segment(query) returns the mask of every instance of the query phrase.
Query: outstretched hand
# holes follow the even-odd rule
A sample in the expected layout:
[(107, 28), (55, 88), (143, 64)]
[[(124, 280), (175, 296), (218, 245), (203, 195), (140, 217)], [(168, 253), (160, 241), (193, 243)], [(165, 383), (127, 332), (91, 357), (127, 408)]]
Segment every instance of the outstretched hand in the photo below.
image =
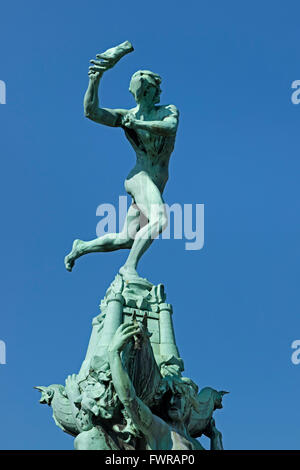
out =
[(106, 71), (113, 67), (117, 61), (113, 58), (106, 58), (105, 59), (104, 54), (97, 54), (96, 57), (99, 60), (90, 60), (90, 63), (94, 65), (89, 67), (89, 71), (88, 74), (91, 80), (92, 79), (97, 79), (101, 77), (105, 71)]
[(89, 76), (91, 80), (97, 80), (101, 77), (103, 73), (111, 68), (125, 55), (133, 51), (133, 46), (129, 41), (125, 41), (125, 42), (109, 49), (102, 53), (96, 55), (97, 60), (89, 60), (93, 65), (89, 69)]
[(142, 334), (141, 333), (141, 329), (138, 323), (123, 323), (116, 331), (113, 337), (108, 351), (111, 352), (118, 352), (122, 351), (125, 346), (133, 336)]

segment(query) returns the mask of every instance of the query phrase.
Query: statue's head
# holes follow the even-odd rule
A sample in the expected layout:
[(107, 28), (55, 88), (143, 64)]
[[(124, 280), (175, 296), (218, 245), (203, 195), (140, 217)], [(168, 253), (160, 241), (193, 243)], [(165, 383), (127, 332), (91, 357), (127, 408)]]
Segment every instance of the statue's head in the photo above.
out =
[(139, 70), (133, 74), (130, 83), (129, 90), (133, 95), (137, 103), (146, 102), (154, 104), (159, 103), (161, 90), (160, 86), (161, 82), (161, 77), (157, 74), (147, 70)]
[(196, 400), (198, 388), (196, 384), (189, 379), (180, 377), (181, 378), (175, 377), (168, 381), (168, 390), (165, 394), (163, 398), (163, 402), (164, 412), (166, 415), (166, 419), (175, 423), (178, 422), (183, 422), (187, 425), (192, 410), (196, 404)]
[(170, 392), (169, 396), (166, 400), (167, 412), (168, 418), (173, 422), (181, 422), (185, 421), (185, 418), (187, 406), (187, 401), (186, 396), (181, 392), (183, 391), (176, 390), (174, 393)]
[(46, 404), (50, 406), (55, 393), (55, 391), (57, 391), (64, 395), (64, 388), (62, 385), (56, 384), (52, 384), (54, 385), (46, 386), (38, 386), (33, 387), (41, 392), (40, 403), (42, 404)]
[(214, 409), (222, 409), (223, 407), (222, 400), (224, 395), (230, 393), (226, 391), (218, 391), (214, 390), (215, 393), (214, 398)]
[(84, 380), (80, 382), (80, 392), (81, 392), (79, 405), (85, 410), (91, 413), (93, 416), (105, 419), (109, 419), (113, 416), (118, 398), (114, 390), (109, 363), (101, 357), (93, 356), (91, 359), (89, 373)]

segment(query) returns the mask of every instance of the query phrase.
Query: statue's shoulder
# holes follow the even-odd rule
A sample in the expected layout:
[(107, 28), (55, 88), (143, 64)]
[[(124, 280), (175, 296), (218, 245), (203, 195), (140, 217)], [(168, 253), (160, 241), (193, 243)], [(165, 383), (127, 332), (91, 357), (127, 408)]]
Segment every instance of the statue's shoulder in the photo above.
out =
[(173, 104), (169, 104), (165, 105), (162, 105), (158, 106), (158, 108), (160, 112), (163, 116), (164, 118), (167, 117), (172, 116), (178, 118), (179, 114), (179, 111), (177, 107)]

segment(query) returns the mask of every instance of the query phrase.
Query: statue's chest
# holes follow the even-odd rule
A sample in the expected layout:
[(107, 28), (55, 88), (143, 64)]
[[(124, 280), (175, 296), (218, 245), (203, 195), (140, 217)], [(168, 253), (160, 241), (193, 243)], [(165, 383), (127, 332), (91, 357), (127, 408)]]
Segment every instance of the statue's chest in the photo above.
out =
[(149, 131), (140, 129), (136, 131), (139, 138), (145, 145), (154, 145), (159, 142), (160, 142), (162, 137), (149, 132)]
[[(161, 112), (156, 110), (156, 111), (151, 112), (146, 114), (140, 113), (139, 112), (135, 114), (135, 118), (141, 121), (147, 122), (150, 121), (162, 121), (165, 115)], [(161, 136), (156, 135), (146, 130), (141, 129), (137, 129), (136, 131), (140, 138), (145, 142), (154, 143), (161, 140)]]
[(127, 137), (134, 147), (144, 152), (150, 156), (158, 156), (162, 151), (164, 147), (166, 138), (163, 136), (156, 135), (148, 131), (139, 129), (139, 130), (126, 129), (125, 132)]
[(163, 136), (155, 135), (154, 133), (150, 133), (149, 131), (142, 130), (138, 130), (139, 138), (147, 152), (148, 153), (153, 156), (158, 156), (161, 152), (163, 150), (166, 138)]

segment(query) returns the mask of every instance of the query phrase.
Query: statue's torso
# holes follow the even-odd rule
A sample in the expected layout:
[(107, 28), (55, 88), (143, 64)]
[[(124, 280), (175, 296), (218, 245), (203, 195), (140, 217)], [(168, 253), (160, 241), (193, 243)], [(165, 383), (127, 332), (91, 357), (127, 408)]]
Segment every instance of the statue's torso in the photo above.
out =
[[(136, 154), (137, 159), (135, 167), (131, 171), (128, 176), (128, 179), (140, 172), (144, 170), (162, 191), (168, 179), (168, 166), (170, 157), (174, 147), (176, 135), (168, 136), (163, 136), (155, 134), (145, 130), (135, 130), (127, 128), (124, 128), (125, 134)], [(129, 111), (136, 119), (147, 121), (161, 121), (171, 114), (170, 111), (169, 106), (157, 106), (149, 114), (143, 114), (136, 112), (136, 108)]]

